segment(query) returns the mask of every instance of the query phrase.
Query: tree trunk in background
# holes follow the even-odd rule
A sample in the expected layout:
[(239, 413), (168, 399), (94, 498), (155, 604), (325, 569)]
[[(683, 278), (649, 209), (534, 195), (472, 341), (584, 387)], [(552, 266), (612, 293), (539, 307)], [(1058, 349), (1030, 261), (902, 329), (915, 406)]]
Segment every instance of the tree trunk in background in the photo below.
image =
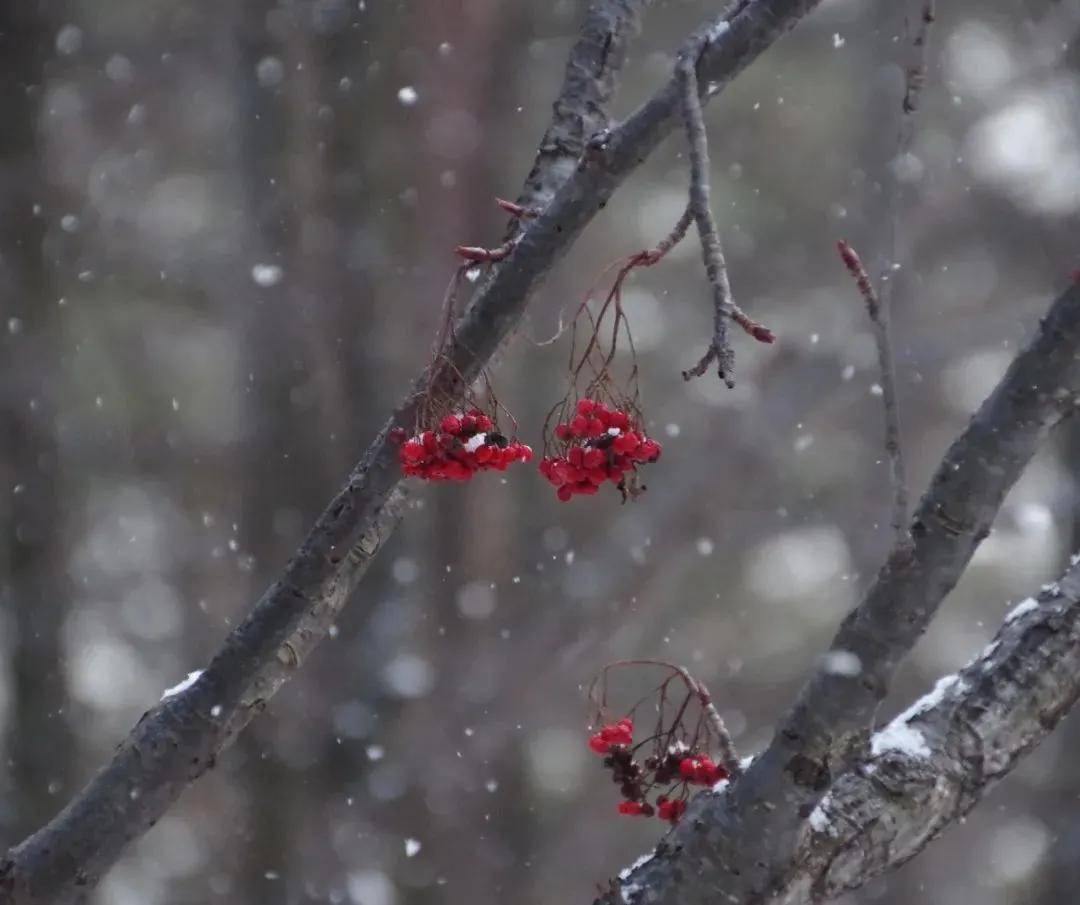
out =
[(4, 517), (2, 611), (12, 620), (10, 638), (12, 703), (6, 747), (12, 785), (0, 807), (0, 839), (15, 840), (50, 818), (72, 790), (69, 780), (73, 758), (73, 740), (65, 719), (66, 688), (61, 659), (61, 632), (70, 594), (62, 540), (64, 524), (60, 507), (59, 472), (55, 428), (58, 376), (56, 306), (44, 249), (48, 206), (35, 214), (35, 205), (44, 205), (48, 197), (37, 138), (44, 91), (44, 67), (51, 53), (53, 30), (30, 2), (0, 5), (0, 157), (0, 309), (4, 316), (2, 344), (3, 376), (0, 399), (3, 460), (0, 510)]

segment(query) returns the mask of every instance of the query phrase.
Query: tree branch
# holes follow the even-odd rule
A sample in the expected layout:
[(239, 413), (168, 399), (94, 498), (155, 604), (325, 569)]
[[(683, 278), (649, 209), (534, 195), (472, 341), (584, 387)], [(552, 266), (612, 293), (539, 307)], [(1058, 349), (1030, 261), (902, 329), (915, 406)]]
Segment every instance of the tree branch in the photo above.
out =
[(858, 255), (848, 243), (842, 240), (837, 243), (841, 258), (855, 281), (865, 303), (874, 334), (878, 357), (885, 426), (885, 446), (890, 468), (890, 484), (893, 492), (891, 524), (894, 535), (894, 543), (899, 545), (908, 543), (907, 523), (908, 489), (900, 436), (900, 419), (895, 377), (895, 367), (890, 333), (888, 312), (880, 300)]
[[(943, 831), (966, 814), (1058, 725), (1080, 697), (1080, 557), (1076, 557), (1061, 581), (1045, 588), (1038, 598), (1021, 602), (1005, 619), (993, 642), (956, 675), (941, 678), (932, 690), (875, 735), (870, 755), (841, 776), (801, 826), (798, 848), (787, 876), (758, 901), (772, 905), (800, 905), (822, 901), (856, 888), (911, 859)], [(685, 821), (709, 821), (709, 808), (720, 796), (701, 795), (690, 805)], [(625, 879), (622, 889), (652, 887), (660, 879), (646, 870), (655, 858)], [(661, 843), (660, 865), (670, 847)]]
[[(213, 765), (218, 754), (258, 712), (326, 634), (403, 513), (404, 492), (389, 430), (411, 425), (416, 400), (410, 396), (386, 424), (287, 565), (282, 576), (265, 593), (193, 684), (149, 710), (119, 747), (112, 761), (46, 826), (11, 850), (0, 866), (0, 905), (71, 902), (84, 894), (114, 862), (127, 843), (148, 830), (189, 784)], [(464, 316), (449, 357), (454, 368), (468, 380), (475, 376), (522, 317), (530, 292), (622, 182), (678, 123), (679, 89), (673, 78), (628, 120), (601, 140), (587, 141), (584, 156), (571, 175), (544, 175), (542, 181), (560, 186), (542, 214), (528, 224), (512, 255), (494, 271)], [(703, 50), (698, 76), (722, 88), (821, 0), (743, 0), (725, 32)], [(563, 102), (589, 104), (569, 95)], [(598, 88), (595, 98), (609, 96)]]
[(689, 148), (690, 168), (690, 182), (688, 211), (696, 223), (702, 248), (703, 263), (712, 292), (714, 313), (713, 336), (705, 353), (696, 365), (682, 373), (684, 380), (702, 376), (712, 362), (716, 360), (718, 377), (731, 389), (735, 384), (735, 355), (727, 337), (727, 320), (731, 319), (757, 340), (772, 343), (775, 337), (766, 327), (751, 320), (735, 303), (729, 280), (718, 229), (711, 209), (710, 168), (707, 134), (703, 116), (696, 69), (703, 48), (724, 31), (715, 26), (710, 30), (695, 36), (680, 54), (675, 74), (680, 84), (682, 107)]
[[(687, 905), (728, 900), (743, 904), (766, 901), (794, 862), (804, 822), (839, 775), (845, 773), (866, 750), (869, 730), (897, 666), (919, 638), (987, 533), (1003, 498), (1051, 429), (1080, 406), (1080, 286), (1072, 285), (1055, 301), (1030, 344), (1016, 357), (1004, 377), (945, 456), (911, 523), (911, 544), (897, 546), (857, 608), (843, 622), (830, 648), (860, 668), (836, 668), (837, 657), (824, 656), (765, 752), (757, 758), (730, 792), (678, 827), (664, 852), (624, 880), (620, 889), (624, 901)], [(603, 901), (616, 902), (610, 893)]]
[(1058, 725), (1080, 697), (1080, 557), (1076, 557), (1060, 582), (1047, 586), (1039, 596), (1021, 602), (1006, 618), (994, 641), (956, 676), (939, 679), (935, 689), (890, 724), (890, 728), (902, 727), (915, 748), (892, 747), (887, 740), (895, 731), (875, 735), (874, 755), (840, 778), (810, 817), (791, 878), (772, 900), (792, 905), (836, 896), (910, 860), (943, 831), (967, 813)]

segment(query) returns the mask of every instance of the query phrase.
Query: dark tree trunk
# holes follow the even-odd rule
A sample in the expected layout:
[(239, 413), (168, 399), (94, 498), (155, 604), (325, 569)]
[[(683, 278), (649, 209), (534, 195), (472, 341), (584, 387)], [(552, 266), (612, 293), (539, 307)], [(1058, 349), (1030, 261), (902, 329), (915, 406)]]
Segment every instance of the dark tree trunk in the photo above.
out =
[(13, 684), (13, 708), (6, 748), (12, 787), (0, 809), (0, 835), (13, 841), (52, 816), (69, 793), (72, 738), (65, 721), (66, 686), (61, 657), (61, 630), (71, 590), (66, 575), (55, 424), (59, 378), (55, 314), (57, 310), (45, 250), (48, 194), (38, 139), (40, 110), (44, 92), (44, 71), (54, 33), (32, 2), (0, 5), (0, 183), (0, 311), (4, 313), (0, 394), (2, 499), (4, 535), (0, 609), (13, 620), (8, 640)]

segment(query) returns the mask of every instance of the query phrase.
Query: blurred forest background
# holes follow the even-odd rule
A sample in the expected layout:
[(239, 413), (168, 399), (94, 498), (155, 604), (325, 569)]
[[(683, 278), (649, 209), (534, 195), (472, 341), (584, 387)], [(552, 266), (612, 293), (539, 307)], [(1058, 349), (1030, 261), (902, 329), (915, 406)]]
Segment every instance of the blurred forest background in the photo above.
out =
[[(531, 467), (457, 486), (416, 487), (412, 511), (359, 590), (376, 604), (369, 620), (350, 616), (216, 767), (108, 875), (94, 901), (111, 905), (326, 902), (377, 905), (588, 902), (599, 884), (655, 842), (662, 824), (616, 816), (617, 793), (586, 746), (584, 684), (607, 660), (638, 655), (681, 661), (710, 686), (743, 754), (755, 752), (887, 551), (889, 502), (873, 341), (862, 304), (832, 245), (842, 236), (875, 263), (888, 235), (881, 188), (893, 170), (906, 184), (893, 324), (912, 488), (915, 494), (1080, 258), (1080, 2), (941, 2), (913, 154), (895, 161), (904, 3), (829, 0), (708, 108), (715, 201), (737, 300), (780, 335), (775, 347), (738, 337), (739, 387), (679, 377), (702, 353), (712, 314), (695, 241), (633, 279), (627, 292), (651, 430), (666, 446), (642, 500), (622, 507), (615, 492), (562, 505)], [(0, 850), (58, 811), (161, 692), (201, 666), (278, 570), (426, 360), (456, 243), (497, 245), (506, 221), (492, 197), (515, 197), (546, 124), (585, 2), (266, 0), (29, 0), (0, 4), (0, 520)], [(1055, 903), (1071, 900), (1080, 881), (1080, 725), (1074, 716), (964, 823), (908, 866), (848, 902)], [(1008, 499), (994, 531), (907, 668), (889, 712), (980, 651), (1012, 601), (1052, 579), (1077, 540), (1080, 433), (1043, 452)], [(667, 141), (616, 197), (536, 295), (528, 325), (501, 354), (494, 380), (530, 443), (563, 387), (567, 342), (541, 346), (605, 265), (664, 236), (684, 206), (688, 178), (682, 137)], [(658, 0), (632, 50), (617, 108), (625, 114), (669, 75), (678, 43), (718, 5), (700, 0)]]

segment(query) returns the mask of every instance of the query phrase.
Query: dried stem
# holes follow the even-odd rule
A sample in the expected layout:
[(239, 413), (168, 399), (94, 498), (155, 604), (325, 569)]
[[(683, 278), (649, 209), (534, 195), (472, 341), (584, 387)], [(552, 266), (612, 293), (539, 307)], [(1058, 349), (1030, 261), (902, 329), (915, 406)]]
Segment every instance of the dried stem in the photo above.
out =
[[(590, 698), (594, 697), (596, 683), (601, 683), (602, 697), (597, 703), (602, 708), (606, 707), (606, 673), (613, 668), (644, 666), (655, 666), (669, 670), (673, 675), (668, 677), (656, 691), (664, 693), (669, 682), (676, 676), (681, 680), (692, 697), (698, 701), (702, 713), (716, 741), (721, 762), (733, 780), (738, 778), (743, 771), (729, 732), (726, 725), (713, 704), (710, 693), (704, 684), (695, 678), (682, 666), (666, 661), (654, 659), (630, 659), (611, 662), (604, 667), (600, 675), (590, 686)], [(684, 702), (675, 722), (679, 722), (688, 702)], [(643, 698), (631, 710), (643, 703), (648, 698)]]
[(864, 300), (874, 333), (879, 361), (885, 425), (885, 445), (890, 467), (890, 481), (893, 493), (893, 502), (891, 523), (897, 544), (909, 543), (907, 526), (908, 495), (904, 461), (900, 439), (900, 419), (896, 388), (894, 363), (887, 311), (882, 304), (858, 255), (848, 243), (842, 240), (837, 245), (842, 260), (855, 281)]
[(697, 364), (682, 373), (685, 381), (703, 375), (713, 361), (717, 362), (718, 375), (730, 389), (735, 385), (734, 365), (735, 357), (727, 336), (727, 318), (731, 319), (758, 341), (770, 343), (776, 339), (770, 330), (748, 317), (734, 302), (718, 230), (710, 207), (710, 190), (708, 144), (699, 94), (696, 66), (708, 38), (696, 37), (680, 56), (676, 71), (682, 94), (682, 109), (689, 146), (691, 176), (687, 211), (696, 223), (701, 243), (706, 274), (712, 290), (714, 310), (713, 336), (705, 353)]

